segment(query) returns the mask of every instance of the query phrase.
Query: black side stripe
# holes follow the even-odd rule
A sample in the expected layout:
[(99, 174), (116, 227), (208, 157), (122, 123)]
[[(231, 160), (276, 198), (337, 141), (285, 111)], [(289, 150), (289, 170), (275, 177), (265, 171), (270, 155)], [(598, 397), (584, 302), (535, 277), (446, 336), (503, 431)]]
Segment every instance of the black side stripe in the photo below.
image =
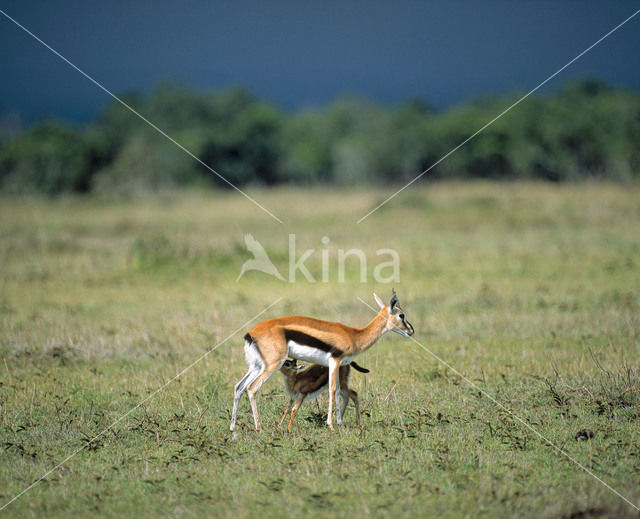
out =
[(330, 353), (332, 357), (340, 357), (344, 352), (334, 346), (306, 333), (295, 330), (284, 329), (285, 342), (293, 341), (299, 344), (317, 349), (326, 352)]
[(248, 333), (244, 335), (244, 340), (249, 343), (253, 343), (255, 342), (252, 336)]

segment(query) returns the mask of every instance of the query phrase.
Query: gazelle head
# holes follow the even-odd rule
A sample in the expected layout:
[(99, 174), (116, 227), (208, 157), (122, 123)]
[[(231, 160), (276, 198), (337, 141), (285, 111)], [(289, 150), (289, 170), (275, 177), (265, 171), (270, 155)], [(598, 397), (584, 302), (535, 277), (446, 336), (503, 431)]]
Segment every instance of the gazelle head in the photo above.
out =
[(405, 337), (410, 337), (414, 334), (414, 330), (411, 324), (406, 320), (404, 311), (402, 309), (399, 304), (396, 292), (394, 289), (389, 303), (387, 306), (374, 292), (374, 297), (379, 307), (386, 310), (387, 318), (387, 328)]
[(296, 359), (286, 359), (280, 369), (282, 373), (286, 375), (290, 375), (295, 373), (300, 370), (304, 369), (305, 365), (298, 365)]

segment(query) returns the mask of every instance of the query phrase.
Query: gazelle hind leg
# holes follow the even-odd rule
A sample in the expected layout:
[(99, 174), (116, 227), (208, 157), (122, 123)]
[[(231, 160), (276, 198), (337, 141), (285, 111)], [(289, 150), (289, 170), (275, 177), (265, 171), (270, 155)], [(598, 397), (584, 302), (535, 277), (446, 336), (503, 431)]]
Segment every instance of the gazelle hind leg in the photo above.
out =
[(231, 422), (230, 431), (234, 432), (236, 423), (239, 404), (242, 395), (250, 384), (260, 375), (261, 370), (255, 367), (250, 368), (243, 378), (237, 383), (234, 389), (234, 399)]
[(258, 377), (249, 384), (247, 391), (250, 402), (256, 430), (261, 432), (262, 426), (259, 417), (255, 395), (262, 385), (265, 382), (280, 368), (285, 359), (281, 360), (283, 361), (265, 367)]
[(234, 389), (234, 402), (230, 430), (235, 434), (235, 429), (239, 404), (242, 395), (253, 381), (264, 371), (264, 363), (254, 341), (245, 339), (244, 348), (246, 362), (248, 366), (248, 370), (244, 377), (237, 383)]

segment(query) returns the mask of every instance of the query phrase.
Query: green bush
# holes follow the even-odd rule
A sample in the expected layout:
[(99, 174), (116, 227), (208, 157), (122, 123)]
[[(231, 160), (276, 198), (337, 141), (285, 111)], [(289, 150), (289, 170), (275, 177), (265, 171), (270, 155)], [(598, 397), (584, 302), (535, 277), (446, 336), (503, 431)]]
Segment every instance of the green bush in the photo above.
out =
[(3, 190), (14, 193), (27, 193), (38, 192), (48, 194), (55, 194), (66, 191), (84, 192), (89, 189), (90, 173), (87, 149), (81, 135), (58, 123), (44, 122), (33, 127), (7, 142), (0, 150), (0, 183)]
[[(328, 183), (341, 185), (400, 184), (410, 181), (439, 160), (515, 102), (522, 94), (498, 98), (479, 99), (439, 114), (417, 99), (397, 107), (385, 108), (354, 97), (340, 99), (325, 108), (286, 114), (239, 88), (217, 93), (200, 92), (165, 82), (146, 96), (127, 94), (123, 100), (234, 185), (291, 183), (304, 184)], [(626, 181), (640, 176), (640, 95), (612, 87), (594, 79), (567, 84), (551, 95), (530, 97), (504, 115), (430, 171), (431, 178), (542, 179), (560, 182), (594, 178)], [(88, 127), (78, 132), (58, 123), (41, 123), (0, 144), (0, 187), (7, 192), (39, 192), (53, 194), (68, 191), (82, 192), (90, 190), (123, 194), (190, 185), (230, 186), (119, 103), (113, 101)]]

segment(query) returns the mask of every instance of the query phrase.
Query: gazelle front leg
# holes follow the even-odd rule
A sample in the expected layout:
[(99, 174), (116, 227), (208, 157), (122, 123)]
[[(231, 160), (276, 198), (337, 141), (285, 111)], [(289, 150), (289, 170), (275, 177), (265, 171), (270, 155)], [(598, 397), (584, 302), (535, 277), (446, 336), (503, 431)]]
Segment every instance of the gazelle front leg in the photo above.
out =
[(355, 406), (356, 418), (356, 425), (360, 427), (360, 410), (358, 396), (357, 392), (353, 390), (349, 390), (349, 396), (353, 401)]
[(346, 410), (349, 400), (350, 397), (349, 394), (341, 389), (340, 392), (341, 404), (338, 408), (340, 418), (342, 419)]
[(294, 402), (293, 398), (292, 400), (291, 398), (290, 401), (288, 405), (285, 409), (284, 414), (283, 414), (281, 419), (278, 424), (277, 427), (278, 428), (281, 426)]
[(292, 427), (292, 425), (294, 418), (305, 399), (305, 395), (301, 395), (296, 402), (294, 406), (291, 411), (291, 414), (288, 426), (288, 430), (290, 431)]
[(339, 387), (337, 381), (339, 374), (339, 370), (340, 360), (332, 357), (328, 361), (329, 373), (329, 407), (328, 411), (327, 424), (331, 430), (334, 430), (332, 419), (336, 403), (336, 389)]
[(342, 392), (340, 386), (340, 371), (338, 366), (337, 373), (337, 378), (335, 394), (336, 423), (340, 426), (342, 425), (342, 419), (344, 410), (341, 403), (342, 399)]

